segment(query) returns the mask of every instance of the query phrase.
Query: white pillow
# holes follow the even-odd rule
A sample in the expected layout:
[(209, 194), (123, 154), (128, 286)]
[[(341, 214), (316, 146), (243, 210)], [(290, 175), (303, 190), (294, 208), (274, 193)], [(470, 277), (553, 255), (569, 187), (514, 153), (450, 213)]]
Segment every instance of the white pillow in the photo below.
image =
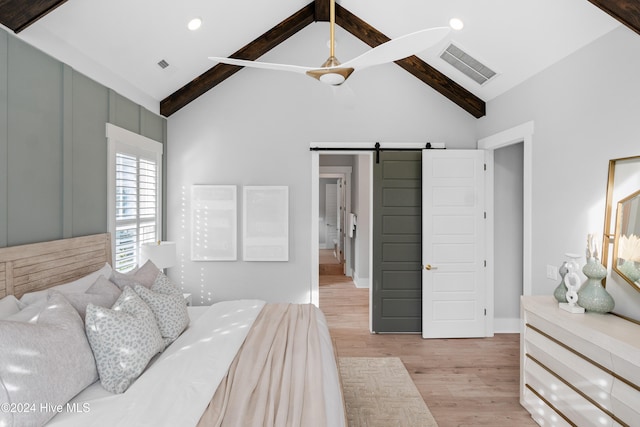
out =
[(4, 319), (10, 316), (19, 312), (25, 305), (22, 303), (12, 295), (8, 295), (0, 300), (0, 319)]
[(143, 371), (153, 356), (160, 352), (164, 349), (164, 343), (153, 313), (140, 297), (130, 287), (126, 287), (112, 309), (97, 306), (90, 304), (86, 307), (85, 328), (88, 339), (94, 354), (102, 386), (107, 390), (113, 393), (123, 393)]
[(34, 405), (35, 410), (14, 412), (0, 410), (0, 426), (38, 426), (44, 424), (55, 415), (55, 411), (40, 411), (40, 405), (46, 404), (52, 406), (65, 405), (72, 397), (97, 380), (97, 372), (93, 355), (85, 334), (82, 322), (77, 312), (61, 294), (54, 292), (48, 300), (36, 324), (0, 320), (0, 390), (0, 402), (9, 402)]
[(46, 290), (38, 291), (24, 294), (20, 300), (23, 303), (27, 305), (32, 304), (40, 300), (46, 300), (50, 290), (56, 290), (65, 293), (83, 293), (90, 287), (91, 287), (100, 275), (109, 278), (112, 272), (111, 266), (107, 263), (104, 264), (106, 265), (99, 270), (74, 281), (52, 287)]
[(47, 300), (45, 297), (44, 299), (40, 299), (33, 303), (25, 306), (22, 310), (12, 315), (7, 317), (5, 320), (18, 322), (33, 323), (37, 322), (40, 314), (45, 307), (47, 307)]

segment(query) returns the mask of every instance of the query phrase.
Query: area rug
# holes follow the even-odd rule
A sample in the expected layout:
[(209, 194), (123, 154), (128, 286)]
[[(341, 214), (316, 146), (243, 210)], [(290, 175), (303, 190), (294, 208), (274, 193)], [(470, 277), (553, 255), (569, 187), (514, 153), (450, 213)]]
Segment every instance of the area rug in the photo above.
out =
[(343, 386), (345, 403), (349, 427), (437, 427), (437, 424), (399, 357), (339, 357), (339, 365)]

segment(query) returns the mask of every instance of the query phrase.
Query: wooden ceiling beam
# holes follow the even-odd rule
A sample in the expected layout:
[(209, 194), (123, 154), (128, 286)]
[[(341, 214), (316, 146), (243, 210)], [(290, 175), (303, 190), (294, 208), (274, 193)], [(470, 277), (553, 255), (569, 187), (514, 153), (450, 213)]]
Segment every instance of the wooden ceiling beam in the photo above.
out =
[(18, 33), (67, 1), (68, 0), (0, 0), (0, 23), (16, 33)]
[[(255, 60), (314, 21), (329, 21), (330, 0), (315, 0), (230, 56), (235, 58)], [(480, 99), (416, 56), (412, 56), (395, 62), (400, 66), (477, 118), (483, 117), (486, 113), (485, 103)], [(160, 113), (166, 118), (240, 70), (242, 67), (219, 63), (167, 97), (160, 102)], [(352, 34), (372, 47), (377, 46), (390, 40), (387, 36), (339, 5), (336, 5), (336, 23)]]
[[(255, 60), (263, 55), (314, 21), (315, 15), (315, 4), (312, 2), (307, 5), (231, 55), (232, 58)], [(160, 112), (163, 116), (167, 117), (208, 91), (244, 67), (219, 63), (167, 97), (160, 102)]]
[[(486, 106), (485, 102), (419, 58), (415, 55), (395, 62), (401, 67), (422, 81), (477, 118), (483, 117), (486, 113)], [(370, 46), (375, 47), (391, 39), (341, 6), (336, 4), (336, 23), (350, 33)]]
[(625, 25), (640, 35), (640, 1), (636, 0), (588, 0), (593, 4)]
[(330, 0), (315, 0), (315, 21), (322, 22), (326, 22), (330, 21)]

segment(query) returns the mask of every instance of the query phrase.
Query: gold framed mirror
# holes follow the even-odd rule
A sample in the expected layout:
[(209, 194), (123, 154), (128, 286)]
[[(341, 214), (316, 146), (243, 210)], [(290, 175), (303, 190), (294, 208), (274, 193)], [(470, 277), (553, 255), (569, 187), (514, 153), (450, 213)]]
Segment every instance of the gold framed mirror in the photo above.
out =
[[(633, 156), (624, 158), (612, 159), (609, 162), (603, 238), (601, 261), (606, 268), (609, 260), (609, 246), (613, 242), (612, 269), (638, 291), (640, 292), (640, 285), (629, 276), (625, 276), (623, 271), (626, 267), (621, 270), (619, 268), (620, 263), (618, 253), (621, 241), (616, 230), (623, 230), (616, 226), (620, 215), (624, 218), (623, 212), (614, 217), (614, 208), (618, 210), (630, 207), (635, 195), (640, 192), (640, 156)], [(628, 243), (629, 237), (626, 237), (624, 244)], [(640, 197), (638, 197), (638, 203), (640, 203)], [(627, 220), (631, 222), (630, 216)], [(621, 209), (618, 204), (622, 204)], [(630, 215), (631, 210), (627, 213)]]
[(612, 268), (624, 279), (639, 292), (640, 290), (640, 190), (620, 200), (617, 204), (617, 210), (612, 262)]

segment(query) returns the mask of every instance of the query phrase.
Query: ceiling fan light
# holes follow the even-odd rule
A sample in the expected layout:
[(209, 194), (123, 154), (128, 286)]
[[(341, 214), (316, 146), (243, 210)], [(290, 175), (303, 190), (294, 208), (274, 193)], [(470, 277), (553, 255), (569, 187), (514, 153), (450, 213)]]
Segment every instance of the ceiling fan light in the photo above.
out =
[(310, 70), (306, 72), (306, 74), (320, 81), (325, 84), (336, 86), (341, 84), (353, 73), (354, 69), (349, 67), (345, 68), (334, 68), (327, 69), (329, 68), (322, 68), (314, 70)]
[(463, 29), (464, 27), (464, 23), (461, 19), (457, 18), (452, 18), (451, 20), (450, 18), (449, 24), (452, 29), (457, 31)]
[(342, 84), (346, 80), (344, 76), (340, 74), (336, 73), (326, 73), (319, 77), (319, 80), (323, 83), (330, 85), (336, 86)]
[(202, 24), (202, 20), (199, 18), (195, 18), (191, 20), (190, 20), (187, 25), (188, 29), (192, 31), (195, 31), (200, 28)]

